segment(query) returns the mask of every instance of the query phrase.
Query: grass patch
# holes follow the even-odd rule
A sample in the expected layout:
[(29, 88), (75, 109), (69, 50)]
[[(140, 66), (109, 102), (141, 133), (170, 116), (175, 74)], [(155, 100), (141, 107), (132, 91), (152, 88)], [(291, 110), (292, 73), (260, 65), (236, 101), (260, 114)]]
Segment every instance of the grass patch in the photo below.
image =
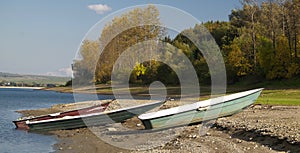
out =
[(276, 105), (300, 105), (300, 90), (290, 89), (286, 89), (288, 90), (264, 90), (261, 95), (256, 102), (256, 104)]
[[(265, 88), (260, 96), (256, 102), (256, 104), (275, 105), (291, 105), (295, 106), (296, 105), (300, 106), (300, 79), (294, 79), (292, 80), (279, 81), (269, 82), (264, 82), (260, 84), (253, 84), (252, 86), (246, 85), (240, 85), (242, 84), (231, 86), (233, 85), (227, 87), (227, 94), (230, 94), (244, 91), (257, 88)], [(142, 86), (134, 85), (130, 87), (130, 91), (132, 95), (139, 96), (143, 95), (144, 96), (148, 94), (148, 86)], [(113, 94), (112, 89), (110, 85), (103, 84), (99, 84), (95, 86), (96, 89), (96, 93), (101, 94), (105, 94), (111, 95)], [(175, 86), (167, 88), (168, 92), (168, 97), (174, 98), (181, 94), (180, 87)], [(201, 96), (199, 100), (204, 100), (210, 98), (210, 87), (201, 86)], [(56, 88), (52, 88), (48, 89), (62, 92), (72, 92), (72, 87), (57, 87)], [(94, 88), (83, 87), (76, 90), (81, 93), (94, 93)], [(124, 92), (125, 88), (119, 88), (117, 89), (120, 93)], [(154, 89), (157, 94), (162, 89)]]

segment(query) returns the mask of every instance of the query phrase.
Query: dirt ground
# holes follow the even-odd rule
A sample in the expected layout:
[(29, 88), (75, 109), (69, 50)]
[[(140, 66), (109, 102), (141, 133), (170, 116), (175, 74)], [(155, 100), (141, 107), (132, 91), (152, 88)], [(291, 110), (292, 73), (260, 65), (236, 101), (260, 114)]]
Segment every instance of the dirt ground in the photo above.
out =
[[(237, 114), (206, 123), (202, 123), (182, 127), (178, 127), (152, 132), (142, 132), (143, 126), (137, 118), (131, 119), (121, 124), (116, 124), (99, 127), (83, 128), (71, 130), (67, 130), (51, 131), (50, 133), (56, 135), (58, 139), (58, 143), (53, 146), (58, 153), (96, 153), (117, 152), (128, 153), (126, 152), (141, 153), (180, 153), (184, 152), (207, 153), (217, 153), (246, 152), (253, 153), (292, 152), (300, 152), (300, 107), (296, 106), (277, 106), (255, 105)], [(37, 115), (50, 113), (72, 109), (76, 106), (75, 104), (67, 104), (65, 105), (56, 105), (51, 108), (38, 110), (32, 110), (18, 111), (26, 116), (31, 115)], [(172, 107), (178, 105), (173, 101), (168, 101), (161, 109)], [(112, 107), (107, 109), (117, 109), (120, 105), (112, 103)], [(79, 107), (88, 106), (89, 102), (79, 104)], [(129, 129), (135, 132), (125, 132)], [(146, 101), (139, 101), (140, 104)]]

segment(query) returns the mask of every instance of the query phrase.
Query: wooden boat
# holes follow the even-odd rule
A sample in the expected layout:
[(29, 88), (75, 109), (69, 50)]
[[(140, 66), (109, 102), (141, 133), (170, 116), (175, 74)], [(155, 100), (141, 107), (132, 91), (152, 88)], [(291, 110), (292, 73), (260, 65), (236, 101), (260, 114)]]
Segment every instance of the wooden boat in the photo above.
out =
[(102, 112), (107, 108), (110, 103), (111, 102), (107, 101), (100, 104), (89, 107), (63, 112), (61, 112), (50, 114), (39, 116), (24, 117), (14, 121), (13, 122), (15, 125), (17, 129), (29, 130), (29, 126), (26, 123), (26, 122), (31, 121), (39, 121), (53, 119), (62, 118), (66, 116), (76, 116), (80, 115), (89, 114), (100, 112)]
[(166, 128), (176, 126), (180, 126), (189, 124), (193, 123), (197, 123), (202, 121), (215, 119), (219, 117), (229, 116), (239, 112), (246, 108), (255, 102), (255, 101), (259, 96), (263, 89), (254, 89), (256, 90), (251, 90), (234, 94), (229, 95), (198, 102), (191, 104), (184, 105), (177, 107), (172, 108), (151, 113), (143, 114), (137, 117), (143, 122), (146, 129), (159, 128)]
[(154, 108), (159, 106), (164, 103), (164, 101), (160, 101), (158, 102), (150, 103), (136, 106), (119, 109), (105, 112), (89, 114), (76, 116), (66, 116), (62, 118), (58, 118), (38, 121), (26, 121), (26, 123), (29, 127), (29, 130), (36, 131), (47, 131), (54, 130), (71, 129), (84, 127), (91, 126), (95, 126), (107, 124), (111, 123), (122, 122), (135, 116), (137, 116), (146, 112)]

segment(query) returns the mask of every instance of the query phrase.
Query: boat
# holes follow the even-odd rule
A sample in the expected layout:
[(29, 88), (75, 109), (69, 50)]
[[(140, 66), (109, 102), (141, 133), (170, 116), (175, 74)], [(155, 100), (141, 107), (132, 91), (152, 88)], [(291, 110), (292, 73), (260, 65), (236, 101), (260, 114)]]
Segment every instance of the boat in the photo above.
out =
[(163, 104), (166, 101), (160, 101), (156, 102), (150, 103), (135, 106), (108, 111), (97, 113), (83, 115), (73, 116), (66, 116), (62, 118), (58, 118), (45, 120), (35, 121), (25, 121), (29, 128), (29, 131), (47, 131), (58, 130), (73, 129), (77, 128), (102, 125), (114, 123), (121, 122), (144, 113)]
[(53, 119), (62, 118), (66, 116), (75, 116), (94, 113), (101, 112), (103, 112), (108, 106), (112, 100), (110, 100), (103, 102), (103, 103), (88, 107), (87, 107), (80, 109), (73, 110), (62, 112), (38, 116), (34, 116), (24, 117), (18, 119), (12, 122), (15, 124), (15, 125), (17, 129), (28, 130), (29, 128), (29, 127), (26, 123), (26, 122), (31, 121), (39, 121)]
[(194, 123), (198, 123), (204, 121), (232, 115), (241, 111), (249, 106), (254, 103), (261, 93), (263, 89), (256, 89), (219, 97), (197, 102), (195, 103), (180, 106), (172, 108), (150, 113), (143, 114), (137, 117), (141, 120), (145, 127), (145, 129), (160, 129), (186, 125)]

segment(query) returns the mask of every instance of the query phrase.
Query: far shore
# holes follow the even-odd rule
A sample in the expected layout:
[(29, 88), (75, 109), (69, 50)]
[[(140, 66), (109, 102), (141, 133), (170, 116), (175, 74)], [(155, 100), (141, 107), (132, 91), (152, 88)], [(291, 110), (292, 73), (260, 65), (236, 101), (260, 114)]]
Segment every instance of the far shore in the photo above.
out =
[(25, 87), (11, 86), (0, 86), (0, 88), (4, 88), (15, 89), (42, 89), (45, 87)]

